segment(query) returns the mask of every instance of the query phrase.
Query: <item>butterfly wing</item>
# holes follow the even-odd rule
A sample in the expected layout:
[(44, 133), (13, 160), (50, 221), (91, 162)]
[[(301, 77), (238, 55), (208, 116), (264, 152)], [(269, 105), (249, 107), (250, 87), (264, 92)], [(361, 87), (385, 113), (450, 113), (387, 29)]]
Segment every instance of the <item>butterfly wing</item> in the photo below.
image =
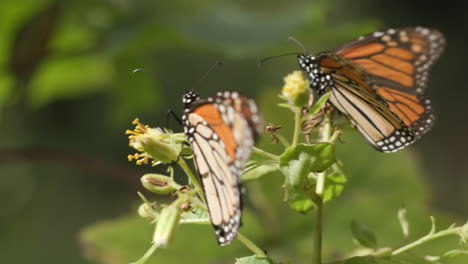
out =
[(383, 32), (376, 32), (359, 38), (343, 45), (334, 51), (337, 55), (350, 61), (365, 71), (373, 85), (373, 89), (387, 102), (391, 110), (399, 116), (409, 126), (414, 130), (416, 137), (420, 137), (432, 128), (434, 118), (430, 100), (423, 95), (427, 85), (429, 70), (435, 61), (439, 58), (445, 47), (445, 38), (438, 30), (420, 27), (411, 28), (389, 29)]
[(371, 88), (366, 75), (360, 70), (331, 54), (323, 54), (318, 58), (319, 72), (325, 76), (324, 79), (328, 79), (331, 81), (321, 84), (326, 85), (325, 89), (332, 92), (329, 100), (338, 110), (348, 117), (351, 122), (373, 147), (380, 151), (387, 152), (393, 152), (404, 147), (413, 142), (415, 139), (412, 129), (407, 126), (400, 117), (395, 114), (389, 107), (387, 103)]
[(242, 201), (241, 196), (241, 174), (244, 166), (248, 160), (253, 146), (262, 129), (262, 121), (254, 101), (235, 92), (220, 92), (216, 96), (194, 102), (184, 119), (186, 131), (193, 152), (195, 167), (201, 179), (212, 223), (216, 234), (219, 245), (227, 245), (234, 239), (241, 222)]

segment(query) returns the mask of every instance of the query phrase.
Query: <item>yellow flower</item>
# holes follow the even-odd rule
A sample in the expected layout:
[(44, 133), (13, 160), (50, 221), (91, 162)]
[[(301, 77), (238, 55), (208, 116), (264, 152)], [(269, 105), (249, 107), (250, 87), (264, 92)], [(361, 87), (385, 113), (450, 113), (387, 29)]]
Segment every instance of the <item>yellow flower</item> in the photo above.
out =
[(285, 83), (282, 89), (282, 94), (283, 96), (295, 99), (297, 98), (306, 91), (307, 87), (307, 83), (303, 76), (302, 71), (294, 71), (286, 76), (285, 78), (284, 76), (284, 81)]
[(185, 135), (182, 133), (173, 133), (169, 131), (158, 128), (151, 128), (147, 125), (140, 123), (138, 117), (132, 122), (136, 126), (134, 130), (127, 130), (125, 134), (129, 134), (129, 145), (140, 152), (133, 155), (128, 156), (129, 161), (136, 160), (137, 165), (148, 164), (152, 158), (151, 163), (155, 165), (162, 163), (170, 163), (177, 160), (182, 149), (182, 142), (185, 141)]

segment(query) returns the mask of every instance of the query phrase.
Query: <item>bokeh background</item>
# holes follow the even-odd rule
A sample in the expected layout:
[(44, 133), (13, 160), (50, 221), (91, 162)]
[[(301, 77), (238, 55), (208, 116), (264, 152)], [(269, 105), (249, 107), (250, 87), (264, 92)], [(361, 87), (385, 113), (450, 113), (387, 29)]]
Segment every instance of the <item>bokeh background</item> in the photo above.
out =
[[(283, 76), (298, 68), (294, 57), (277, 59), (258, 69), (257, 61), (264, 57), (302, 50), (286, 41), (289, 36), (297, 37), (312, 52), (329, 50), (360, 35), (384, 28), (421, 25), (437, 28), (447, 36), (447, 50), (433, 68), (428, 91), (436, 110), (437, 122), (433, 130), (413, 146), (394, 154), (379, 154), (353, 132), (347, 132), (337, 150), (350, 179), (341, 197), (329, 203), (325, 209), (325, 258), (342, 257), (356, 247), (351, 240), (350, 219), (356, 219), (374, 229), (378, 236), (379, 245), (396, 245), (402, 240), (396, 215), (399, 207), (407, 206), (413, 239), (422, 235), (429, 229), (429, 215), (435, 215), (441, 228), (453, 222), (461, 224), (468, 219), (467, 107), (466, 66), (468, 59), (466, 48), (468, 26), (467, 1), (374, 1), (368, 0), (346, 1), (278, 1), (219, 1), (209, 0), (187, 1), (101, 0), (97, 1), (3, 0), (0, 4), (0, 255), (1, 263), (126, 263), (139, 258), (149, 246), (152, 226), (137, 216), (139, 176), (156, 170), (148, 166), (137, 166), (127, 161), (127, 155), (132, 153), (124, 133), (135, 117), (152, 126), (164, 126), (168, 108), (180, 114), (182, 109), (181, 97), (183, 90), (195, 87), (203, 97), (221, 90), (232, 89), (256, 98), (267, 122), (282, 125), (284, 134), (290, 134), (291, 115), (276, 106)], [(282, 201), (281, 175), (271, 174), (256, 182), (249, 183), (243, 231), (278, 260), (291, 260), (295, 263), (308, 263), (311, 253), (312, 214), (300, 215), (288, 209)], [(252, 254), (238, 242), (223, 248), (217, 246), (210, 226), (183, 226), (178, 232), (172, 247), (157, 253), (150, 263), (234, 263), (234, 258)], [(459, 245), (456, 236), (432, 244), (424, 251), (436, 255)], [(197, 81), (216, 60), (225, 64), (210, 74), (205, 81)], [(277, 153), (281, 149), (264, 136), (260, 146)], [(468, 263), (467, 258), (456, 258), (446, 263)], [(131, 74), (135, 68), (144, 68), (149, 74)], [(173, 121), (170, 128), (181, 132), (180, 127)]]

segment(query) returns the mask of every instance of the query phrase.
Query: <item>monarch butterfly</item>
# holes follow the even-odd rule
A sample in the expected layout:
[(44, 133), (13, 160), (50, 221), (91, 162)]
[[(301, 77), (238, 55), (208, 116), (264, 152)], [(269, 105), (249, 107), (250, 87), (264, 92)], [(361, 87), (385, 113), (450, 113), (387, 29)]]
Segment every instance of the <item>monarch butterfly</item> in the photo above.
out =
[(236, 92), (225, 91), (201, 100), (196, 93), (192, 92), (185, 93), (182, 100), (185, 106), (182, 118), (184, 130), (192, 149), (196, 170), (201, 179), (212, 224), (214, 227), (217, 240), (220, 245), (227, 245), (234, 239), (241, 222), (242, 201), (241, 196), (241, 175), (244, 165), (248, 161), (252, 148), (262, 131), (262, 120), (255, 102), (251, 99)]
[(331, 91), (330, 101), (340, 112), (344, 114), (373, 147), (382, 152), (393, 152), (403, 148), (418, 139), (432, 128), (435, 119), (432, 112), (431, 101), (424, 96), (427, 83), (429, 69), (442, 53), (445, 45), (444, 36), (438, 30), (420, 27), (409, 28), (389, 29), (360, 37), (339, 47), (331, 52), (323, 52), (314, 57), (306, 53), (297, 55), (300, 68), (307, 73), (311, 88), (316, 90), (320, 94)]

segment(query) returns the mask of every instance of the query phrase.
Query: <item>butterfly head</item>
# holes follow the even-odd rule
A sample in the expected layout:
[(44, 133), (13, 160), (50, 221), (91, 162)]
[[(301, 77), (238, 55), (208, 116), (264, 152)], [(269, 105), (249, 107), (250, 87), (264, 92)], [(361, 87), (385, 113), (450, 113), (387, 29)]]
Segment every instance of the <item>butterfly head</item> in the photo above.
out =
[(330, 75), (323, 72), (320, 68), (319, 62), (317, 58), (306, 53), (298, 54), (298, 62), (301, 69), (305, 72), (310, 83), (311, 88), (315, 89), (320, 94), (324, 93), (327, 87), (333, 85), (333, 82)]
[(194, 102), (200, 99), (198, 95), (193, 91), (189, 91), (191, 92), (186, 92), (183, 96), (182, 101), (186, 106), (190, 105)]
[(310, 55), (306, 53), (303, 53), (298, 55), (298, 62), (301, 69), (307, 72), (308, 72), (314, 68), (317, 68), (318, 66), (317, 60), (315, 56), (310, 56)]

